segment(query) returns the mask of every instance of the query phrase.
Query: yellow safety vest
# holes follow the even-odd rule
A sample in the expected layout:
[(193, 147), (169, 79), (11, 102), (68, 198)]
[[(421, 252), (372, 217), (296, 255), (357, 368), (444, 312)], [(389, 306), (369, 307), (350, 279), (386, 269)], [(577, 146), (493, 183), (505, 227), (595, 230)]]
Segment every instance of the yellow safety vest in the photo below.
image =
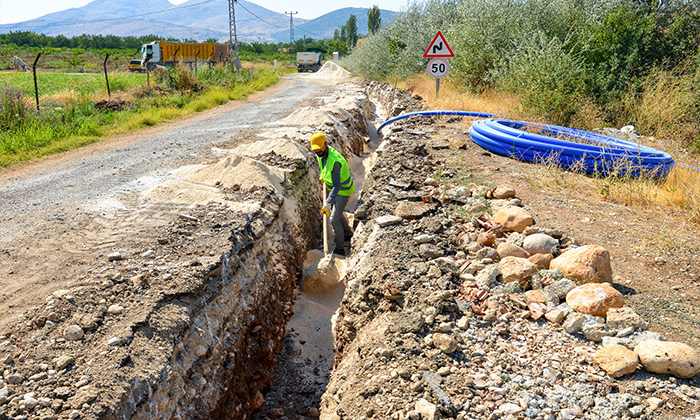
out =
[(341, 183), (338, 194), (344, 196), (351, 196), (355, 190), (355, 186), (346, 161), (344, 157), (332, 147), (328, 146), (328, 156), (326, 160), (326, 166), (322, 166), (322, 158), (317, 156), (318, 163), (321, 169), (321, 177), (329, 189), (333, 189), (332, 172), (335, 162), (339, 162), (341, 165)]

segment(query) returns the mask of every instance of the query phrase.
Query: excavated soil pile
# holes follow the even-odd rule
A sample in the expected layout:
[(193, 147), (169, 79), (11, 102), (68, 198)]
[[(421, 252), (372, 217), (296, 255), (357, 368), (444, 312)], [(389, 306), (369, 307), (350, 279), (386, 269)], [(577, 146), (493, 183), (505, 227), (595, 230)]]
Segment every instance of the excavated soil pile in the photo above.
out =
[[(366, 179), (354, 218), (360, 222), (353, 239), (353, 257), (345, 279), (348, 285), (335, 322), (336, 365), (321, 403), (321, 419), (576, 419), (665, 419), (696, 418), (700, 405), (700, 384), (697, 377), (685, 378), (648, 372), (635, 364), (618, 379), (611, 378), (594, 360), (602, 344), (621, 343), (623, 349), (645, 339), (664, 340), (660, 334), (647, 330), (648, 324), (637, 319), (633, 326), (613, 326), (611, 319), (578, 316), (566, 302), (566, 292), (577, 285), (556, 270), (536, 270), (505, 284), (506, 268), (501, 263), (501, 243), (521, 249), (527, 236), (544, 233), (556, 243), (554, 254), (566, 253), (586, 245), (611, 246), (612, 266), (619, 297), (635, 304), (634, 296), (650, 286), (641, 284), (638, 291), (618, 283), (637, 284), (650, 274), (641, 269), (636, 273), (624, 262), (633, 250), (614, 247), (601, 236), (587, 235), (595, 226), (577, 230), (576, 208), (589, 205), (584, 201), (552, 211), (552, 195), (534, 190), (519, 176), (533, 167), (487, 153), (471, 143), (461, 118), (441, 119), (413, 117), (385, 128), (385, 141), (376, 154), (376, 162)], [(523, 233), (509, 232), (493, 221), (495, 213), (507, 206), (529, 210), (536, 224)], [(592, 320), (597, 325), (566, 325), (569, 320)], [(616, 241), (634, 243), (632, 238), (618, 237)]]
[[(325, 130), (332, 145), (341, 150), (364, 150), (371, 106), (363, 89), (355, 84), (333, 84), (318, 99), (316, 118), (306, 118), (304, 127), (278, 122), (266, 131), (240, 133), (229, 142), (238, 147), (226, 149), (224, 143), (203, 163), (181, 167), (148, 187), (104, 199), (116, 205), (101, 210), (101, 217), (110, 221), (103, 230), (94, 220), (85, 220), (78, 232), (64, 230), (63, 240), (75, 240), (76, 248), (90, 245), (84, 238), (74, 239), (75, 234), (94, 234), (101, 246), (88, 258), (56, 256), (68, 276), (75, 272), (86, 273), (65, 282), (65, 288), (53, 288), (44, 301), (1, 330), (0, 357), (5, 371), (0, 383), (0, 417), (12, 419), (168, 419), (247, 418), (264, 404), (263, 392), (270, 386), (275, 362), (280, 351), (306, 252), (320, 238), (320, 195), (316, 160), (308, 148), (308, 132)], [(7, 253), (7, 262), (22, 269), (31, 265), (17, 249)], [(24, 273), (10, 272), (13, 281), (20, 283)], [(91, 217), (87, 211), (75, 217), (79, 221)], [(54, 267), (38, 267), (49, 275)], [(106, 248), (122, 250), (99, 253)], [(333, 345), (328, 330), (327, 345)]]

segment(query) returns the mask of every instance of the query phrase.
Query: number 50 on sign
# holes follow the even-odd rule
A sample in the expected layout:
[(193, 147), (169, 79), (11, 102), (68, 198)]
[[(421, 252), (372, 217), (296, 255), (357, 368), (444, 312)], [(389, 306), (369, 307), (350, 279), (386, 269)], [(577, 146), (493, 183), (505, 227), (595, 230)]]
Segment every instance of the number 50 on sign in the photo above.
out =
[(435, 58), (428, 63), (427, 70), (431, 77), (438, 79), (445, 77), (449, 72), (449, 64), (446, 59), (440, 58)]

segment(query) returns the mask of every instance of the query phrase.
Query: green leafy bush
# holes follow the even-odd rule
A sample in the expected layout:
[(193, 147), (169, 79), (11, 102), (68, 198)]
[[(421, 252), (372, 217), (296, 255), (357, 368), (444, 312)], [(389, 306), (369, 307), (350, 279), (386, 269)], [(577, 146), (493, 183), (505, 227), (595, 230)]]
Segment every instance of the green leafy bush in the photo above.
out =
[[(615, 0), (525, 0), (513, 1), (491, 0), (418, 0), (410, 3), (406, 10), (355, 49), (349, 59), (350, 69), (372, 78), (387, 80), (424, 72), (428, 59), (421, 56), (438, 30), (442, 31), (456, 56), (448, 59), (452, 68), (448, 79), (459, 88), (473, 92), (502, 91), (515, 94), (520, 97), (523, 109), (556, 124), (582, 124), (588, 113), (613, 124), (626, 125), (633, 99), (648, 90), (647, 77), (654, 68), (669, 72), (698, 54), (700, 43), (700, 13), (694, 4), (686, 1), (670, 2)], [(688, 108), (678, 114), (688, 115), (694, 101), (683, 100), (677, 103)], [(697, 87), (686, 89), (685, 94), (697, 97)], [(700, 114), (695, 114), (692, 124), (700, 127)]]
[(587, 77), (582, 57), (570, 49), (557, 37), (549, 38), (543, 32), (534, 32), (531, 37), (519, 44), (510, 57), (507, 66), (499, 76), (502, 86), (511, 91), (519, 92), (524, 100), (523, 105), (526, 110), (561, 125), (569, 125), (574, 121), (585, 100)]
[(25, 96), (20, 90), (6, 83), (0, 88), (0, 129), (7, 130), (13, 127), (21, 124), (25, 120), (28, 113), (28, 103)]

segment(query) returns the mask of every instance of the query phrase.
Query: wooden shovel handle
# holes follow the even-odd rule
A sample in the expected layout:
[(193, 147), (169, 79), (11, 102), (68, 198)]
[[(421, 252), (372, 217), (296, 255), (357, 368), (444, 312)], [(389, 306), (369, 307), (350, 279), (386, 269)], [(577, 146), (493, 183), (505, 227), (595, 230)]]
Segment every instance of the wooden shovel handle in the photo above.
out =
[[(327, 217), (324, 213), (322, 216), (323, 220), (323, 236), (324, 250), (324, 254), (328, 254), (328, 243), (327, 238), (328, 226)], [(323, 201), (322, 206), (326, 204), (325, 203), (327, 198), (327, 191), (326, 186), (324, 182), (322, 182), (323, 196)]]

